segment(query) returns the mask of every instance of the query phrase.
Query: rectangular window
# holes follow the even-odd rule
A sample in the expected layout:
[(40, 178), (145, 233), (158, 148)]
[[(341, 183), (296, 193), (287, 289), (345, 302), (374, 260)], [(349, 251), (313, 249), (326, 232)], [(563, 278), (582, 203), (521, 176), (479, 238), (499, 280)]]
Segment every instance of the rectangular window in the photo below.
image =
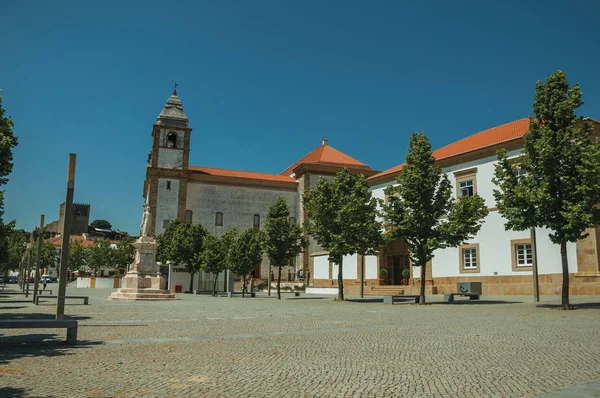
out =
[(296, 223), (296, 218), (294, 217), (290, 217), (289, 219), (289, 223), (292, 225)]
[(472, 180), (464, 180), (466, 181), (462, 181), (459, 183), (460, 191), (460, 196), (462, 197), (469, 196), (473, 196), (474, 194), (474, 181)]
[(163, 228), (165, 229), (167, 228), (170, 221), (169, 219), (164, 219), (163, 222)]
[(456, 181), (456, 185), (457, 199), (467, 196), (474, 196), (477, 192), (477, 187), (476, 176), (477, 168), (470, 168), (472, 169), (462, 170), (454, 173)]
[(192, 223), (192, 218), (193, 214), (191, 210), (186, 210), (185, 215), (185, 221), (191, 223)]
[(459, 265), (460, 263), (459, 272), (462, 273), (476, 273), (480, 272), (479, 244), (468, 244), (459, 246)]
[(511, 240), (511, 246), (512, 268), (513, 271), (528, 271), (532, 270), (533, 260), (533, 254), (531, 240), (529, 239), (518, 239), (516, 240)]
[(466, 269), (476, 269), (477, 267), (477, 261), (476, 250), (475, 248), (471, 248), (469, 249), (463, 249), (463, 268)]
[(215, 218), (215, 226), (223, 226), (223, 213), (221, 212), (217, 212)]
[(171, 190), (171, 181), (167, 181), (166, 184), (166, 188), (167, 190)]

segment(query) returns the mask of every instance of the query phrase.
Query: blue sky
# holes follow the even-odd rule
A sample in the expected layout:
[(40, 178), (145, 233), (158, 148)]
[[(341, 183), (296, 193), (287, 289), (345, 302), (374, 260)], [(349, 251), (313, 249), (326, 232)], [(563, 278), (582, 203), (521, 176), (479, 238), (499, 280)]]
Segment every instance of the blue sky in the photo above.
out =
[(91, 203), (91, 219), (108, 219), (114, 227), (137, 235), (142, 214), (142, 191), (152, 126), (176, 83), (192, 130), (190, 165), (194, 165), (277, 173), (319, 145), (324, 135), (332, 146), (380, 171), (403, 162), (410, 134), (422, 127), (436, 148), (479, 131), (530, 115), (535, 82), (562, 68), (571, 83), (580, 82), (585, 104), (579, 113), (600, 120), (600, 102), (599, 3), (595, 1), (359, 1), (162, 1), (61, 1), (3, 2), (0, 14), (3, 38), (0, 59), (0, 86), (7, 115), (12, 116), (20, 144), (15, 150), (15, 168), (6, 187), (5, 221), (16, 219), (18, 228), (32, 229), (44, 213), (48, 222), (58, 218), (59, 204), (64, 201), (68, 152), (77, 153), (76, 202)]

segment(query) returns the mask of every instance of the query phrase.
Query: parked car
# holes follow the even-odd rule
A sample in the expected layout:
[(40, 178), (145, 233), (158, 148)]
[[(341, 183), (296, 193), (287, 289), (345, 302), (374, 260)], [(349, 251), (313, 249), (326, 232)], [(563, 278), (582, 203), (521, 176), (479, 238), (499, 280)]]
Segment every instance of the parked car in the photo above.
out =
[(18, 283), (18, 279), (17, 276), (11, 276), (8, 283), (14, 284)]

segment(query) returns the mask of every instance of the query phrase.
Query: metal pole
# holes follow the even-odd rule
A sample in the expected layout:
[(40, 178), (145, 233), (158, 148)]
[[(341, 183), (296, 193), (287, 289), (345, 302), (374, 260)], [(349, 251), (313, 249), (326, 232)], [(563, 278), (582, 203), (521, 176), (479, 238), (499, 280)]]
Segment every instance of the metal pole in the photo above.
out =
[(365, 257), (363, 254), (361, 257), (361, 264), (360, 283), (360, 297), (363, 298), (364, 298), (364, 278), (365, 266), (364, 268), (365, 262)]
[(64, 311), (67, 276), (68, 260), (69, 247), (73, 202), (75, 178), (76, 154), (69, 154), (68, 171), (67, 186), (65, 207), (64, 222), (62, 234), (61, 252), (59, 276), (59, 284), (58, 291), (56, 319), (64, 319)]
[(536, 233), (535, 228), (531, 228), (530, 231), (531, 238), (532, 254), (532, 260), (533, 282), (534, 298), (535, 302), (540, 302), (539, 293), (539, 282), (538, 273), (537, 260), (536, 237)]
[(40, 262), (42, 247), (43, 237), (44, 217), (43, 213), (40, 217), (40, 226), (38, 231), (37, 254), (35, 271), (33, 303), (36, 303), (36, 298), (38, 294), (38, 286), (40, 278)]

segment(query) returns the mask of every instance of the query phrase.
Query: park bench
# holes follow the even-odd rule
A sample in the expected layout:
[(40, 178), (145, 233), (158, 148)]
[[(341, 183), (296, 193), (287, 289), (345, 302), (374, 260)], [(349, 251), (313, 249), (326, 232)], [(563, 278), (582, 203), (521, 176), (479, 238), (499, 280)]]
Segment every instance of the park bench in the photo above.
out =
[(476, 293), (462, 293), (456, 292), (458, 293), (452, 293), (444, 294), (444, 301), (448, 301), (446, 302), (451, 303), (454, 301), (454, 296), (462, 296), (469, 297), (469, 300), (479, 300), (480, 298), (480, 294)]
[(454, 296), (462, 296), (469, 297), (469, 300), (479, 300), (482, 292), (482, 282), (457, 282), (457, 287), (456, 292), (444, 294), (444, 300), (451, 304), (454, 300)]
[[(61, 296), (64, 297), (66, 301), (66, 299), (83, 299), (84, 303), (83, 304), (88, 306), (89, 296)], [(41, 294), (35, 297), (37, 298), (36, 299), (35, 304), (38, 305), (39, 303), (39, 299), (42, 298)], [(48, 296), (44, 296), (42, 297), (45, 298), (58, 298), (58, 296), (54, 295), (50, 295)]]
[(383, 298), (383, 303), (386, 304), (394, 304), (394, 300), (397, 298), (413, 298), (416, 304), (420, 302), (420, 296), (418, 295), (384, 295)]
[(75, 320), (70, 320), (61, 319), (63, 320), (49, 319), (0, 319), (0, 329), (19, 329), (42, 328), (67, 328), (67, 336), (66, 340), (68, 344), (76, 344), (77, 340), (77, 334), (78, 322)]
[(54, 290), (50, 289), (40, 289), (42, 290), (38, 290), (38, 294), (41, 294), (43, 292), (49, 292), (50, 295), (52, 295), (52, 291)]
[[(235, 295), (240, 295), (241, 297), (242, 293), (240, 292), (227, 292), (227, 297), (231, 298), (232, 297)], [(245, 296), (253, 297), (252, 298), (256, 297), (256, 293), (254, 292), (247, 292), (246, 291)]]

